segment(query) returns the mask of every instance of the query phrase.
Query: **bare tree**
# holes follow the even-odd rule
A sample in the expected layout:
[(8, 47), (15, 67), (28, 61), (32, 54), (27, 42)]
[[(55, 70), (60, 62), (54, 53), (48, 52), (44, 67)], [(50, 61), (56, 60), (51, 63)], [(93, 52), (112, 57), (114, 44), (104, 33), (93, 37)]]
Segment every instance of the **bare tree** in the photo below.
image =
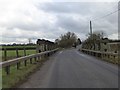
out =
[(95, 51), (95, 44), (98, 45), (99, 50), (101, 48), (100, 45), (101, 42), (104, 37), (105, 39), (105, 35), (107, 35), (102, 31), (95, 31), (97, 32), (93, 32), (92, 36), (90, 33), (88, 36), (88, 37), (84, 42), (82, 46), (87, 49), (94, 49)]
[(59, 42), (59, 46), (61, 47), (65, 47), (63, 48), (71, 47), (75, 42), (76, 44), (77, 38), (78, 37), (74, 34), (76, 33), (68, 32), (65, 34), (60, 36), (59, 40), (58, 38)]

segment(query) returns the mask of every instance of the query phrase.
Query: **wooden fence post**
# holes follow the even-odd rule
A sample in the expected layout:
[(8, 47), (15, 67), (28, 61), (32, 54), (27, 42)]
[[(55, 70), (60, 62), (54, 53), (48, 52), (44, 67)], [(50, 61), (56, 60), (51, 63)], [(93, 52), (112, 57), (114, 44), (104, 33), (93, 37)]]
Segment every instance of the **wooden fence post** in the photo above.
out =
[(8, 60), (7, 59), (7, 50), (8, 49), (4, 48), (4, 61)]
[(6, 74), (9, 75), (10, 73), (10, 66), (6, 66), (8, 67), (5, 67), (6, 71)]
[(24, 56), (26, 56), (26, 48), (24, 46)]
[[(8, 60), (7, 59), (7, 50), (8, 49), (4, 48), (4, 61)], [(6, 66), (5, 69), (7, 75), (10, 74), (10, 66)]]
[(20, 67), (20, 63), (17, 63), (17, 69), (21, 68)]
[(18, 58), (19, 57), (18, 48), (16, 48), (16, 57)]
[[(24, 46), (24, 56), (26, 56), (26, 48)], [(25, 66), (27, 66), (27, 60), (25, 60), (24, 63)]]
[(34, 57), (35, 63), (36, 61), (36, 57)]
[(30, 58), (30, 64), (32, 64), (32, 58)]
[[(16, 57), (18, 58), (19, 57), (18, 48), (16, 48)], [(20, 67), (20, 63), (21, 62), (17, 63), (17, 69), (21, 68)]]

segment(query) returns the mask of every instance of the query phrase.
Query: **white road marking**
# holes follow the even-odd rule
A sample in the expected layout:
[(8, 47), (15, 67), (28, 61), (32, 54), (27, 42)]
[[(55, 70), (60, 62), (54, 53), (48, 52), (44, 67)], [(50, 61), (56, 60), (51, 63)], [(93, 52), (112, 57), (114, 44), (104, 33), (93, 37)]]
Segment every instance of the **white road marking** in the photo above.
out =
[(80, 54), (78, 51), (77, 54), (81, 55), (81, 56), (86, 57), (86, 55), (82, 54)]
[(61, 54), (63, 51), (60, 52), (60, 53)]

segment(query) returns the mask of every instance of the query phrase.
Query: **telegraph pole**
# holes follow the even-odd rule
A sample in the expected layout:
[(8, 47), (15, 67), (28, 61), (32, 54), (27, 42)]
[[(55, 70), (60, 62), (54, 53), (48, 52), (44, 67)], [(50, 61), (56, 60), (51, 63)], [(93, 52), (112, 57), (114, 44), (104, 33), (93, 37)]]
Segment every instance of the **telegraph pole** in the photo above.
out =
[(92, 22), (90, 20), (90, 34), (92, 37)]
[(92, 26), (92, 22), (90, 20), (90, 35), (93, 42), (94, 49), (95, 51), (95, 43), (93, 37), (93, 33)]

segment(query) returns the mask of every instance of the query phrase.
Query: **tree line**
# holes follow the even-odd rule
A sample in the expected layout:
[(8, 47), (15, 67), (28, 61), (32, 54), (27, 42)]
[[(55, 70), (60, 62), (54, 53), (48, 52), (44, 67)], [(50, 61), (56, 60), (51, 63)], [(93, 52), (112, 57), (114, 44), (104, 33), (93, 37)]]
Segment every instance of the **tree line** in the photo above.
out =
[(55, 43), (60, 47), (65, 48), (76, 47), (76, 46), (81, 44), (81, 39), (77, 37), (78, 36), (74, 33), (72, 32), (68, 32), (64, 34), (62, 34), (57, 40), (56, 38)]

